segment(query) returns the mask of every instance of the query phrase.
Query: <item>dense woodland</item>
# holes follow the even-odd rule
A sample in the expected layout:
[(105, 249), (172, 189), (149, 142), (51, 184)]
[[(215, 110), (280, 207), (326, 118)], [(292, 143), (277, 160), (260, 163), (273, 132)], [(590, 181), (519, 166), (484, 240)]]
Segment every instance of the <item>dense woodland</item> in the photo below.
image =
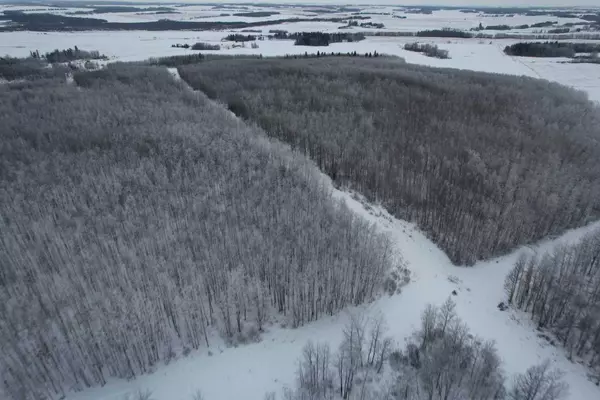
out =
[(267, 139), (263, 132), (247, 126), (204, 97), (175, 82), (164, 68), (114, 65), (102, 70), (74, 74), (75, 84), (66, 84), (64, 77), (0, 85), (0, 300), (0, 398), (19, 400), (60, 398), (65, 390), (104, 384), (110, 377), (131, 378), (201, 346), (210, 346), (213, 332), (218, 332), (229, 342), (255, 341), (276, 311), (293, 327), (373, 298), (396, 259), (390, 252), (388, 240), (333, 199), (318, 170), (301, 155)]
[(597, 215), (600, 198), (600, 177), (599, 111), (584, 94), (547, 81), (466, 71), (436, 69), (406, 64), (391, 58), (381, 57), (369, 59), (351, 57), (286, 60), (223, 60), (179, 67), (180, 75), (194, 87), (224, 102), (239, 116), (256, 122), (271, 135), (284, 141), (306, 154), (339, 185), (350, 185), (373, 201), (379, 202), (397, 217), (414, 221), (459, 265), (506, 252), (518, 245), (531, 242), (582, 224)]
[(583, 359), (592, 371), (592, 376), (596, 383), (600, 385), (600, 229), (587, 235), (578, 243), (559, 247), (552, 252), (540, 255), (524, 255), (518, 259), (513, 269), (506, 278), (505, 285), (508, 303), (530, 314), (531, 318), (536, 322), (539, 329), (547, 330), (552, 333), (558, 343), (562, 344), (566, 349), (570, 358)]
[[(500, 357), (494, 343), (472, 335), (467, 327), (456, 315), (454, 303), (450, 299), (440, 307), (430, 305), (422, 312), (421, 325), (402, 349), (398, 349), (393, 338), (388, 336), (386, 321), (380, 318), (367, 319), (360, 315), (353, 315), (343, 330), (343, 339), (336, 352), (332, 353), (328, 343), (308, 343), (304, 348), (298, 364), (296, 386), (284, 391), (283, 400), (439, 400), (458, 399), (483, 400), (561, 400), (568, 392), (568, 387), (562, 380), (561, 372), (552, 368), (549, 360), (530, 367), (525, 373), (516, 375), (511, 381), (507, 381)], [(275, 394), (267, 394), (265, 400), (276, 400)]]

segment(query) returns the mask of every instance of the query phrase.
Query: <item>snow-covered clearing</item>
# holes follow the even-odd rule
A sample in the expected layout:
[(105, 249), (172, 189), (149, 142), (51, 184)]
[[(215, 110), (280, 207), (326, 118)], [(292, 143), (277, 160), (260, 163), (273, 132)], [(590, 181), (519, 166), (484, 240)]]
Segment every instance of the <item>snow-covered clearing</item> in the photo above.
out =
[[(457, 312), (475, 334), (487, 339), (495, 340), (505, 368), (509, 375), (525, 371), (531, 365), (549, 359), (566, 373), (566, 380), (570, 386), (570, 400), (582, 400), (600, 398), (600, 389), (586, 379), (586, 371), (583, 366), (569, 362), (561, 349), (550, 346), (545, 340), (537, 337), (533, 324), (517, 311), (498, 311), (497, 304), (504, 300), (503, 289), (504, 278), (521, 251), (545, 251), (560, 243), (575, 241), (590, 230), (600, 227), (600, 223), (569, 232), (560, 238), (516, 251), (509, 255), (478, 264), (471, 268), (453, 266), (444, 253), (423, 235), (413, 224), (395, 219), (380, 207), (368, 205), (357, 196), (344, 191), (334, 190), (334, 197), (345, 202), (357, 214), (375, 224), (392, 238), (397, 254), (402, 254), (404, 264), (411, 270), (411, 282), (404, 287), (401, 294), (392, 296), (385, 295), (373, 303), (360, 307), (360, 311), (370, 315), (383, 314), (390, 328), (390, 333), (401, 347), (404, 341), (419, 325), (421, 312), (428, 303), (441, 304), (456, 290)], [(280, 392), (284, 386), (294, 384), (296, 364), (302, 348), (309, 340), (329, 342), (333, 349), (341, 342), (341, 331), (348, 318), (349, 312), (326, 318), (296, 329), (283, 328), (275, 324), (264, 334), (260, 343), (231, 348), (219, 345), (199, 351), (160, 367), (153, 374), (142, 376), (133, 381), (111, 381), (105, 387), (92, 389), (69, 395), (66, 400), (121, 400), (125, 394), (141, 390), (151, 390), (155, 400), (190, 400), (194, 392), (200, 388), (207, 400), (232, 399), (262, 400), (265, 392), (271, 391)]]

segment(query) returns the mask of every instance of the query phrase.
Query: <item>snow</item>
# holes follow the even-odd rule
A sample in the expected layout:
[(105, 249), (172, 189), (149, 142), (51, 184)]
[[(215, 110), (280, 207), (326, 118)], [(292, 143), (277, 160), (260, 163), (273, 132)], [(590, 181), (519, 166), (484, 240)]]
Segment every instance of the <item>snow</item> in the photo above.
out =
[(334, 190), (334, 197), (347, 203), (350, 209), (390, 235), (396, 254), (402, 254), (403, 264), (411, 270), (411, 282), (403, 288), (401, 294), (391, 296), (385, 295), (372, 303), (331, 317), (327, 317), (294, 330), (272, 325), (259, 343), (230, 348), (219, 345), (190, 354), (133, 381), (113, 380), (104, 387), (68, 395), (66, 400), (121, 400), (125, 394), (141, 390), (151, 390), (155, 400), (190, 400), (194, 392), (199, 388), (207, 399), (234, 399), (261, 400), (267, 391), (281, 392), (282, 387), (294, 385), (296, 363), (302, 348), (309, 340), (329, 342), (335, 350), (342, 338), (341, 331), (351, 312), (363, 312), (367, 315), (381, 314), (386, 318), (390, 333), (400, 346), (420, 324), (420, 314), (428, 303), (441, 304), (456, 290), (458, 295), (453, 297), (457, 305), (457, 313), (468, 325), (473, 333), (485, 339), (495, 340), (508, 375), (523, 372), (530, 366), (547, 359), (566, 373), (565, 379), (570, 385), (570, 400), (579, 400), (600, 398), (600, 389), (586, 378), (586, 371), (583, 366), (569, 362), (560, 348), (552, 347), (536, 335), (534, 326), (518, 312), (510, 310), (502, 312), (497, 309), (497, 304), (505, 299), (502, 288), (505, 276), (512, 267), (520, 251), (547, 251), (557, 244), (576, 241), (585, 233), (600, 227), (600, 222), (569, 232), (557, 239), (521, 249), (509, 255), (478, 264), (471, 268), (453, 266), (445, 254), (411, 223), (395, 219), (380, 207), (368, 205), (357, 196), (344, 191)]

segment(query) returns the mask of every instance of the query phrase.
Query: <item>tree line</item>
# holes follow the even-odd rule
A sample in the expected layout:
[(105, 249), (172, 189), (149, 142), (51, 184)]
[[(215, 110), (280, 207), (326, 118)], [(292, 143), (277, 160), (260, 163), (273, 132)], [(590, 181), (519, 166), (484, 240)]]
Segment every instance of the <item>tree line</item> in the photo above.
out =
[[(552, 367), (549, 361), (529, 367), (524, 373), (515, 375), (509, 380), (502, 368), (502, 362), (494, 343), (474, 336), (456, 314), (454, 303), (450, 299), (440, 307), (428, 305), (422, 314), (420, 327), (415, 330), (403, 348), (398, 348), (396, 342), (389, 335), (386, 322), (381, 317), (367, 318), (359, 314), (353, 315), (343, 329), (343, 340), (334, 354), (326, 342), (315, 343), (310, 341), (305, 345), (298, 363), (295, 386), (283, 390), (283, 400), (437, 400), (460, 399), (495, 400), (562, 400), (568, 393), (568, 386), (563, 380), (562, 372)], [(265, 400), (276, 400), (276, 394), (270, 393), (265, 396)]]
[(443, 59), (449, 59), (449, 50), (440, 49), (437, 45), (433, 44), (421, 43), (415, 42), (413, 43), (406, 43), (404, 47), (405, 50), (410, 51), (422, 53), (430, 57), (438, 58)]
[(583, 224), (597, 215), (600, 190), (598, 156), (599, 110), (584, 94), (550, 82), (534, 79), (410, 65), (389, 57), (368, 58), (340, 57), (299, 59), (219, 60), (179, 67), (180, 74), (190, 85), (225, 103), (240, 116), (259, 124), (266, 132), (305, 153), (340, 186), (349, 186), (384, 206), (396, 217), (413, 221), (458, 264), (467, 264), (507, 252), (516, 247)]
[(294, 45), (301, 46), (329, 46), (330, 43), (349, 42), (356, 42), (366, 39), (363, 33), (336, 33), (314, 32), (301, 32), (299, 33), (291, 33), (286, 35), (286, 39), (294, 39)]
[(529, 57), (563, 57), (572, 58), (578, 53), (596, 53), (600, 52), (600, 44), (590, 43), (556, 42), (522, 42), (513, 44), (505, 47), (504, 51), (507, 55)]
[(78, 60), (94, 60), (105, 59), (108, 57), (100, 54), (97, 50), (89, 51), (79, 49), (76, 45), (75, 47), (61, 50), (55, 49), (54, 51), (43, 54), (40, 54), (38, 50), (30, 52), (30, 57), (36, 59), (43, 59), (52, 64), (57, 63), (61, 63)]
[[(436, 30), (434, 31), (428, 31), (418, 34), (421, 32), (401, 31), (372, 31), (362, 32), (367, 36), (412, 37), (418, 36), (425, 37), (454, 37), (467, 38), (490, 39), (509, 39), (532, 40), (600, 40), (600, 33), (593, 31), (589, 31), (585, 32), (577, 30), (574, 32), (560, 34), (544, 33), (513, 33), (507, 32), (487, 33), (480, 31), (476, 33), (470, 32), (463, 32), (458, 34), (448, 33), (444, 30)], [(462, 31), (453, 31), (457, 33)]]
[(16, 58), (8, 56), (6, 57), (0, 57), (0, 78), (9, 81), (24, 79), (32, 80), (37, 79), (59, 77), (64, 77), (70, 70), (68, 67), (54, 63), (50, 68), (46, 68), (47, 64), (41, 59), (36, 57), (32, 57), (25, 59)]
[(0, 15), (0, 20), (6, 20), (14, 23), (0, 27), (0, 32), (7, 31), (79, 31), (102, 30), (140, 30), (155, 31), (178, 30), (223, 30), (247, 28), (296, 22), (332, 22), (343, 23), (351, 19), (365, 20), (371, 18), (364, 16), (354, 16), (341, 18), (337, 17), (327, 18), (284, 18), (276, 20), (260, 20), (252, 22), (230, 21), (186, 21), (162, 19), (156, 21), (138, 22), (111, 22), (104, 19), (85, 17), (78, 17), (46, 13), (26, 13), (9, 10)]
[(13, 399), (61, 398), (65, 392), (103, 384), (112, 377), (129, 379), (152, 370), (157, 364), (210, 344), (214, 334), (221, 334), (229, 344), (256, 340), (277, 312), (293, 327), (373, 298), (380, 290), (386, 274), (397, 260), (390, 251), (389, 240), (334, 199), (315, 166), (282, 144), (267, 139), (263, 132), (232, 118), (227, 111), (177, 83), (162, 68), (115, 64), (101, 70), (74, 74), (75, 85), (66, 85), (63, 79), (0, 85), (0, 114), (2, 118), (0, 157), (0, 289), (0, 398)]
[(517, 261), (505, 280), (505, 287), (508, 303), (528, 313), (537, 324), (538, 329), (543, 329), (551, 332), (558, 342), (567, 349), (569, 358), (583, 359), (592, 372), (596, 384), (600, 384), (600, 229), (587, 235), (580, 241), (574, 244), (561, 246), (551, 252), (538, 255), (523, 254)]

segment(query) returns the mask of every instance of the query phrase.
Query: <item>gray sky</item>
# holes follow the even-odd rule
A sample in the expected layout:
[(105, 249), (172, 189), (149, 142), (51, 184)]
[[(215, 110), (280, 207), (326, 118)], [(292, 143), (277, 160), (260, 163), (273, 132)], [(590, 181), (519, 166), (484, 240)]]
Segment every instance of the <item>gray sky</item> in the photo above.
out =
[[(488, 6), (560, 6), (564, 7), (583, 6), (593, 6), (600, 7), (600, 0), (503, 0), (408, 0), (404, 2), (396, 0), (356, 0), (354, 1), (334, 0), (241, 0), (199, 0), (196, 2), (233, 3), (264, 3), (321, 4), (367, 4), (406, 5), (438, 5), (461, 6), (469, 5)], [(194, 2), (194, 0), (182, 0), (185, 2)], [(163, 1), (170, 2), (175, 0), (165, 0)], [(141, 2), (144, 0), (137, 0)]]
[[(397, 6), (406, 5), (436, 5), (459, 6), (505, 6), (503, 7), (518, 6), (522, 7), (531, 6), (566, 7), (583, 6), (594, 6), (600, 8), (600, 0), (498, 0), (408, 0), (404, 1), (394, 0), (181, 0), (181, 2), (188, 3), (267, 3), (290, 4), (307, 4), (316, 5), (321, 4), (352, 5), (356, 4), (391, 5)], [(178, 0), (126, 0), (136, 2), (142, 4), (145, 2), (157, 2), (176, 3)], [(100, 2), (104, 0), (97, 0)]]

